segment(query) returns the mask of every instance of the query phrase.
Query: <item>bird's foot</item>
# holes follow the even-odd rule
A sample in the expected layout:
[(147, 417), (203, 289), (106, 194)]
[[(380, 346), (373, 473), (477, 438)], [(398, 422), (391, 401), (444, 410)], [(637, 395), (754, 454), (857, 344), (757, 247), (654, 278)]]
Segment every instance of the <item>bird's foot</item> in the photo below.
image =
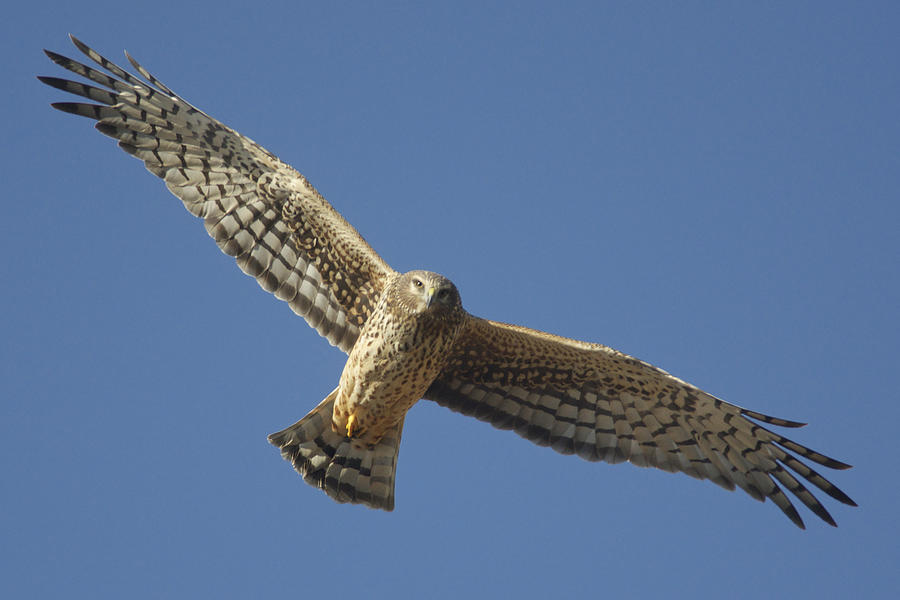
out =
[(351, 414), (348, 419), (346, 427), (346, 433), (348, 438), (352, 438), (356, 436), (361, 433), (361, 429), (359, 428), (357, 419), (355, 414)]

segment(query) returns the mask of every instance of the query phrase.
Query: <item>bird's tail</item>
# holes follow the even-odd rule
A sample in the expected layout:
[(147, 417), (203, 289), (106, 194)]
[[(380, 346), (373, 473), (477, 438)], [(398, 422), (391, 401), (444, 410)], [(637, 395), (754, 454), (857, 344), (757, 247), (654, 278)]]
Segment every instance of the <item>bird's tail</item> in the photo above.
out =
[(290, 461), (306, 482), (322, 489), (337, 502), (363, 504), (370, 507), (391, 511), (394, 506), (394, 489), (396, 465), (403, 424), (403, 419), (375, 445), (356, 448), (347, 437), (333, 431), (332, 426), (333, 408), (338, 389), (336, 389), (305, 417), (290, 427), (268, 436), (269, 442), (280, 448), (283, 458)]

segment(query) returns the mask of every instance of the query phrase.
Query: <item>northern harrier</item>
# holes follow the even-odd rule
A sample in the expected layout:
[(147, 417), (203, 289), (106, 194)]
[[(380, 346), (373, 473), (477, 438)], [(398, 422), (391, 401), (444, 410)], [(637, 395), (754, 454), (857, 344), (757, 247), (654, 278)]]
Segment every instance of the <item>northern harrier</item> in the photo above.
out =
[(49, 77), (38, 78), (50, 86), (87, 98), (94, 103), (55, 103), (54, 108), (96, 120), (100, 132), (117, 140), (122, 149), (140, 159), (204, 225), (215, 242), (267, 291), (284, 301), (332, 344), (350, 355), (336, 389), (302, 420), (268, 438), (306, 479), (334, 499), (389, 510), (393, 509), (395, 468), (405, 414), (422, 397), (518, 434), (538, 444), (591, 461), (629, 462), (710, 480), (729, 490), (738, 486), (757, 500), (771, 499), (798, 527), (804, 523), (779, 484), (832, 526), (832, 517), (795, 474), (844, 504), (855, 505), (849, 497), (795, 456), (838, 470), (850, 467), (790, 440), (753, 421), (784, 427), (803, 426), (726, 403), (651, 365), (610, 348), (472, 316), (463, 309), (457, 289), (448, 279), (429, 271), (395, 272), (300, 174), (260, 146), (187, 103), (125, 54), (144, 81), (131, 75), (73, 37), (75, 46), (107, 73), (46, 50), (50, 60), (97, 85)]

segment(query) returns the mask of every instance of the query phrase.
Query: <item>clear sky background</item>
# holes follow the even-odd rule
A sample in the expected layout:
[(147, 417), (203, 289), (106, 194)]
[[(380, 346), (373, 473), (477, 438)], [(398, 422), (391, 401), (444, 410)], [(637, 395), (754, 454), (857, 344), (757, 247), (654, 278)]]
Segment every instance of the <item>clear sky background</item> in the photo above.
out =
[[(88, 598), (565, 597), (898, 597), (898, 358), (900, 354), (900, 2), (716, 3), (395, 3), (100, 2), (15, 3), (3, 10), (3, 109), (0, 322), (0, 597)], [(685, 476), (568, 458), (424, 401), (410, 411), (400, 454), (395, 513), (336, 504), (301, 480), (265, 437), (300, 418), (334, 387), (345, 357), (236, 268), (157, 179), (81, 119), (50, 110), (49, 102), (72, 99), (35, 81), (35, 74), (66, 76), (40, 53), (44, 47), (75, 56), (68, 31), (120, 62), (124, 47), (188, 101), (259, 142), (304, 173), (396, 269), (435, 269), (456, 281), (469, 312), (616, 347), (643, 358), (735, 404), (811, 424), (788, 435), (856, 467), (827, 474), (861, 505), (857, 510), (823, 499), (841, 527), (833, 529), (802, 508), (809, 529), (798, 531), (775, 507)]]

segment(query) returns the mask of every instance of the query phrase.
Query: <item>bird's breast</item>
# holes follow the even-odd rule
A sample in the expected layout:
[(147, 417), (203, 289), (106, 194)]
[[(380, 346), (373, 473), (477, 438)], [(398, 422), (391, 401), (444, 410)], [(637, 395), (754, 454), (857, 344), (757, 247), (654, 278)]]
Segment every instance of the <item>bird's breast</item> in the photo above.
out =
[(408, 410), (420, 399), (445, 365), (457, 330), (424, 320), (410, 319), (406, 322), (392, 323), (387, 320), (373, 320), (366, 324), (351, 351), (342, 373), (333, 418), (335, 431), (348, 432), (347, 425), (352, 416), (352, 430), (362, 443), (374, 444), (405, 415)]

